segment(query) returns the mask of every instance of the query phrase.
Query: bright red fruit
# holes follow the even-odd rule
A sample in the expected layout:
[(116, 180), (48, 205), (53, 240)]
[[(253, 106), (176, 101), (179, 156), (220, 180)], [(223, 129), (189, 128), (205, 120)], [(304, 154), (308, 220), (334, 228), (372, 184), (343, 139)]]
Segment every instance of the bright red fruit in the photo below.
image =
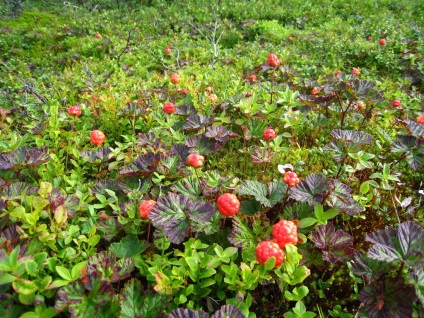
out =
[(170, 78), (171, 84), (172, 82), (175, 86), (176, 85), (181, 82), (181, 78), (179, 74), (175, 73), (173, 73), (174, 74), (171, 74)]
[(175, 105), (171, 102), (167, 102), (169, 103), (165, 103), (163, 107), (163, 111), (170, 115), (175, 111)]
[(351, 74), (354, 75), (358, 75), (359, 76), (360, 75), (360, 71), (358, 69), (354, 68), (353, 70), (352, 68)]
[(297, 225), (292, 221), (286, 220), (281, 220), (273, 226), (272, 236), (276, 239), (277, 243), (280, 248), (284, 248), (286, 244), (291, 244), (296, 245), (298, 241)]
[(334, 76), (338, 77), (337, 76), (341, 74), (341, 71), (339, 70), (335, 72), (334, 75)]
[(71, 116), (75, 117), (79, 117), (81, 114), (81, 108), (79, 106), (75, 105), (76, 106), (70, 106), (68, 110), (68, 114)]
[(229, 193), (223, 193), (217, 200), (217, 206), (219, 213), (225, 216), (230, 216), (236, 214), (239, 210), (240, 206), (240, 202), (237, 197), (236, 195)]
[(265, 130), (264, 129), (263, 136), (266, 141), (270, 141), (276, 138), (277, 136), (276, 131), (275, 133), (274, 129), (270, 128)]
[(284, 259), (285, 254), (283, 250), (278, 246), (278, 244), (272, 241), (263, 241), (257, 245), (256, 250), (256, 257), (257, 259), (260, 264), (264, 264), (269, 258), (274, 257), (275, 257), (276, 261), (274, 267), (275, 268), (279, 267), (282, 263)]
[(386, 40), (384, 39), (380, 39), (379, 41), (379, 45), (383, 45), (381, 46), (386, 45)]
[(196, 154), (190, 154), (189, 156), (188, 154), (186, 161), (187, 165), (188, 165), (194, 168), (197, 168), (202, 166), (204, 162), (204, 158), (202, 155)]
[(314, 87), (311, 92), (311, 94), (316, 95), (320, 92), (319, 91), (318, 88)]
[(369, 41), (373, 40), (372, 39), (372, 36), (368, 36), (367, 39)]
[(422, 116), (418, 116), (417, 119), (417, 123), (422, 124), (420, 125), (424, 125), (424, 115), (420, 115)]
[(168, 47), (167, 47), (164, 52), (166, 55), (170, 55), (171, 53), (171, 49)]
[(148, 216), (153, 207), (156, 203), (154, 200), (145, 200), (147, 201), (142, 201), (139, 206), (139, 210), (140, 216), (142, 219), (148, 219)]
[(277, 56), (274, 54), (270, 54), (267, 59), (267, 64), (272, 67), (276, 67), (280, 66), (281, 63)]
[(103, 36), (99, 33), (96, 33), (95, 36), (96, 38), (100, 38)]
[(360, 100), (357, 104), (358, 109), (361, 110), (365, 107), (364, 103), (361, 101)]
[(251, 76), (250, 74), (249, 80), (253, 82), (257, 81), (257, 79), (256, 75), (252, 74)]
[(392, 102), (392, 106), (395, 107), (400, 107), (401, 105), (401, 101), (399, 100), (395, 100)]
[(181, 94), (186, 95), (188, 94), (188, 89), (186, 88), (181, 88), (179, 91)]
[(95, 130), (91, 132), (90, 137), (92, 143), (96, 145), (101, 146), (105, 141), (106, 137), (104, 133), (102, 131), (98, 130)]
[(289, 171), (284, 174), (284, 182), (291, 187), (295, 186), (296, 185), (300, 182), (300, 180), (295, 172)]

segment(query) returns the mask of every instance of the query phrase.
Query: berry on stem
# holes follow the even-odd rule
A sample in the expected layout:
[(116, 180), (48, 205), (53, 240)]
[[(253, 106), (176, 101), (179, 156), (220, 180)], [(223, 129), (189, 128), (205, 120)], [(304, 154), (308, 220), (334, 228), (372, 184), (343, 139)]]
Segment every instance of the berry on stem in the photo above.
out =
[(289, 171), (284, 174), (284, 182), (291, 187), (296, 186), (300, 181), (300, 180), (295, 172)]
[(394, 107), (400, 107), (401, 105), (402, 104), (400, 100), (393, 100), (392, 105)]
[(81, 114), (81, 108), (77, 105), (73, 106), (70, 106), (68, 110), (68, 114), (73, 117), (79, 117)]
[(167, 47), (164, 52), (166, 55), (170, 55), (171, 53), (171, 49), (168, 47)]
[(156, 202), (153, 200), (144, 200), (146, 201), (142, 201), (139, 206), (139, 213), (141, 218), (144, 219), (148, 219), (148, 216), (149, 214)]
[(417, 123), (423, 125), (424, 125), (424, 114), (422, 115), (417, 117)]
[(256, 250), (256, 257), (258, 261), (260, 264), (264, 264), (269, 258), (274, 257), (275, 257), (276, 261), (274, 267), (274, 268), (278, 268), (282, 263), (284, 259), (285, 254), (283, 250), (278, 246), (278, 244), (272, 241), (262, 241), (257, 245)]
[(197, 154), (192, 153), (194, 154), (188, 154), (186, 161), (187, 165), (192, 166), (190, 167), (197, 168), (203, 166), (204, 160), (204, 156)]
[(105, 141), (106, 137), (104, 133), (102, 131), (98, 130), (93, 130), (90, 135), (90, 139), (92, 143), (98, 146), (101, 146)]
[(383, 46), (386, 45), (386, 40), (384, 39), (380, 39), (379, 41), (379, 45)]
[(285, 220), (281, 220), (273, 226), (273, 229), (272, 234), (280, 248), (284, 248), (286, 244), (291, 244), (296, 245), (298, 241), (298, 235), (297, 226), (293, 221)]
[(335, 76), (337, 77), (338, 76), (341, 74), (341, 71), (339, 70), (335, 72), (334, 75)]
[(265, 130), (264, 129), (263, 135), (264, 139), (269, 142), (270, 141), (276, 138), (277, 136), (276, 131), (275, 133), (274, 129), (270, 128)]
[(277, 56), (274, 54), (270, 54), (267, 59), (267, 64), (270, 66), (275, 68), (276, 67), (280, 66), (281, 63)]
[(217, 206), (219, 213), (225, 216), (231, 216), (235, 214), (239, 211), (240, 206), (240, 202), (237, 197), (236, 195), (229, 193), (223, 193), (217, 200)]
[(358, 69), (354, 68), (355, 69), (352, 69), (351, 73), (352, 75), (356, 75), (359, 76), (360, 75), (360, 71)]
[(311, 92), (311, 94), (315, 95), (319, 94), (319, 91), (317, 87), (314, 87)]
[(163, 111), (169, 115), (171, 115), (175, 110), (175, 105), (171, 102), (167, 102), (169, 103), (165, 103), (163, 107)]
[(179, 74), (178, 73), (174, 73), (170, 75), (170, 80), (172, 84), (176, 85), (180, 83), (181, 82), (181, 78)]

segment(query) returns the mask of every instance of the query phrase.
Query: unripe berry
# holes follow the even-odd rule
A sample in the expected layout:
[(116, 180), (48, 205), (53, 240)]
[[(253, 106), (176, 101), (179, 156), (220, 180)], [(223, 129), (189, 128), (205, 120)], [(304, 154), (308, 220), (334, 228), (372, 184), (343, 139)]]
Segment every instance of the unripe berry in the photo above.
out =
[(420, 115), (422, 116), (418, 116), (417, 119), (417, 123), (422, 124), (420, 125), (424, 125), (424, 115)]
[(356, 75), (359, 76), (360, 75), (360, 71), (358, 69), (354, 68), (355, 69), (352, 69), (351, 73), (352, 75)]

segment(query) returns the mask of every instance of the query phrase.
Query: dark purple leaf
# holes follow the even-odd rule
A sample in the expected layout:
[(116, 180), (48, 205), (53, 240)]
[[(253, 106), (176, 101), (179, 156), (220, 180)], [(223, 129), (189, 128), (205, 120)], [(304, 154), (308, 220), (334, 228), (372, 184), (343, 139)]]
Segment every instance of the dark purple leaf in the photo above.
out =
[(368, 256), (371, 258), (387, 262), (404, 261), (409, 267), (424, 266), (424, 228), (413, 222), (406, 222), (399, 225), (398, 229), (388, 228), (372, 233), (366, 236), (366, 241), (370, 242), (374, 244), (368, 251)]
[(127, 194), (133, 191), (142, 191), (140, 192), (145, 193), (149, 190), (151, 180), (147, 177), (143, 178), (141, 178), (137, 176), (130, 176), (122, 179), (118, 180), (118, 185), (121, 190), (122, 191), (126, 194)]
[(417, 138), (413, 136), (408, 136), (398, 135), (398, 140), (392, 144), (391, 151), (394, 152), (405, 153), (407, 154), (406, 159), (410, 165), (412, 169), (417, 170), (421, 169), (424, 165), (424, 137), (422, 140)]
[(361, 131), (347, 130), (333, 129), (331, 134), (335, 139), (342, 140), (346, 142), (358, 144), (363, 145), (370, 145), (373, 141), (373, 137), (369, 134)]
[(424, 306), (424, 268), (420, 267), (422, 268), (413, 268), (409, 273), (408, 281), (415, 287), (415, 291), (417, 296), (420, 301), (422, 306)]
[(335, 263), (338, 261), (342, 262), (346, 262), (352, 259), (354, 250), (353, 249), (353, 237), (344, 231), (340, 229), (336, 231), (333, 224), (330, 222), (325, 225), (320, 225), (317, 230), (311, 233), (312, 237), (311, 240), (315, 243), (318, 248), (322, 250), (323, 254), (323, 259), (331, 263)]
[(185, 145), (181, 144), (174, 144), (171, 146), (170, 153), (171, 154), (177, 154), (180, 158), (181, 162), (185, 163), (188, 155), (189, 155), (189, 147)]
[(357, 276), (364, 276), (369, 282), (378, 279), (383, 275), (391, 271), (392, 267), (388, 263), (369, 258), (366, 253), (355, 253), (354, 258), (351, 262), (351, 269), (353, 273)]
[(29, 150), (24, 146), (18, 148), (10, 154), (0, 154), (0, 170), (17, 170), (32, 167), (38, 166), (49, 161), (51, 156), (47, 153), (48, 147), (37, 148), (33, 148)]
[(290, 193), (290, 198), (302, 202), (306, 202), (312, 206), (316, 204), (322, 204), (324, 200), (326, 194), (328, 190), (327, 180), (325, 176), (320, 174), (310, 174), (295, 187), (291, 188)]
[(4, 200), (0, 199), (0, 211), (6, 208), (6, 204)]
[(191, 227), (193, 229), (193, 223), (198, 223), (203, 224), (205, 228), (213, 217), (215, 210), (211, 204), (199, 201), (191, 201), (189, 197), (179, 195), (169, 192), (166, 196), (158, 199), (149, 215), (149, 218), (155, 227), (164, 230), (164, 233), (170, 241), (177, 244), (181, 243), (188, 234)]
[(213, 121), (214, 117), (207, 116), (203, 115), (199, 114), (201, 115), (196, 115), (190, 116), (188, 117), (186, 122), (183, 127), (184, 130), (192, 131), (196, 131), (208, 125)]
[(105, 180), (99, 180), (91, 189), (92, 193), (97, 194), (104, 194), (108, 193), (104, 190), (110, 190), (116, 192), (120, 190), (118, 183), (116, 180), (109, 180), (103, 179)]
[(154, 132), (150, 132), (148, 133), (140, 134), (138, 135), (140, 142), (136, 144), (139, 146), (152, 145), (159, 141)]
[(239, 137), (239, 135), (234, 133), (223, 126), (208, 126), (205, 135), (206, 137), (215, 139), (216, 140), (221, 142), (225, 142), (229, 140), (230, 138), (234, 138)]
[(424, 138), (424, 125), (419, 124), (416, 122), (409, 119), (403, 120), (401, 120), (397, 119), (398, 122), (413, 136), (417, 138), (422, 139)]
[(202, 192), (199, 182), (199, 180), (195, 177), (190, 176), (184, 179), (180, 180), (172, 185), (171, 190), (179, 193), (188, 197), (193, 200), (197, 199), (201, 196)]
[(71, 282), (71, 283), (59, 289), (56, 296), (55, 308), (56, 312), (61, 312), (67, 309), (69, 305), (82, 302), (83, 298), (85, 297), (84, 292), (85, 291), (83, 286), (77, 282)]
[(102, 239), (103, 239), (107, 241), (111, 241), (119, 232), (122, 227), (122, 225), (118, 222), (116, 218), (112, 218), (104, 220), (99, 220), (96, 225), (97, 230), (104, 233), (102, 237)]
[(202, 310), (195, 311), (195, 310), (179, 308), (172, 311), (168, 314), (168, 318), (209, 318), (209, 315), (205, 312)]
[(203, 135), (196, 135), (196, 136), (189, 138), (185, 139), (185, 144), (190, 148), (195, 148), (198, 150), (190, 150), (190, 152), (195, 152), (204, 155), (208, 155), (214, 153), (218, 151), (222, 148), (222, 144), (215, 141), (206, 137)]
[(179, 106), (175, 108), (175, 110), (174, 114), (181, 116), (192, 116), (197, 114), (197, 112), (196, 108), (192, 105), (182, 105), (184, 106)]
[(321, 95), (307, 95), (303, 94), (299, 95), (299, 98), (301, 102), (307, 105), (311, 106), (316, 105), (327, 106), (331, 100), (335, 98), (335, 95), (330, 93), (331, 94)]
[(356, 215), (364, 211), (363, 207), (353, 199), (351, 195), (352, 189), (338, 180), (336, 179), (327, 179), (327, 185), (331, 192), (330, 196), (332, 208), (336, 208), (349, 215)]
[(112, 149), (109, 147), (101, 147), (94, 151), (85, 151), (81, 153), (81, 157), (86, 158), (87, 158), (88, 162), (92, 163), (101, 162), (103, 163), (109, 161), (112, 157)]
[(173, 179), (178, 178), (185, 175), (187, 173), (186, 166), (186, 165), (182, 163), (179, 156), (178, 155), (175, 155), (171, 156), (162, 157), (158, 164), (156, 168), (156, 170), (159, 174), (163, 175), (168, 179)]
[(229, 304), (231, 305), (225, 305), (221, 307), (218, 311), (213, 314), (211, 318), (245, 318), (245, 316), (240, 309), (236, 306)]
[(151, 113), (151, 109), (145, 106), (142, 106), (136, 103), (129, 102), (125, 105), (124, 109), (120, 109), (117, 111), (117, 115), (121, 117), (136, 118), (143, 117), (148, 115)]
[(413, 307), (413, 302), (417, 299), (413, 288), (409, 286), (405, 285), (403, 279), (387, 279), (383, 281), (376, 281), (366, 286), (360, 293), (358, 299), (365, 304), (364, 310), (368, 313), (370, 318), (387, 318), (396, 317), (403, 318), (412, 317)]
[(272, 157), (273, 157), (277, 154), (266, 148), (258, 148), (254, 150), (253, 150), (250, 156), (251, 156), (252, 162), (256, 164), (258, 164), (266, 162), (268, 163), (271, 162)]
[(333, 141), (326, 145), (325, 144), (324, 150), (332, 152), (331, 154), (336, 161), (340, 163), (343, 159), (343, 158), (347, 156), (347, 152), (348, 151), (344, 150), (344, 144), (342, 141), (338, 140), (333, 140)]
[(19, 182), (19, 181), (7, 185), (3, 190), (2, 195), (6, 200), (19, 200), (21, 199), (23, 194), (27, 195), (36, 194), (38, 190), (38, 187), (34, 187), (24, 182)]
[(367, 99), (376, 103), (380, 102), (384, 100), (384, 97), (382, 93), (376, 90), (375, 91), (376, 85), (375, 83), (370, 81), (364, 80), (355, 79), (355, 80), (349, 83), (353, 89), (353, 93), (355, 94), (357, 99), (367, 100)]
[(121, 170), (119, 174), (122, 175), (152, 175), (155, 170), (155, 168), (160, 159), (160, 155), (150, 152), (146, 154), (139, 156), (136, 161)]

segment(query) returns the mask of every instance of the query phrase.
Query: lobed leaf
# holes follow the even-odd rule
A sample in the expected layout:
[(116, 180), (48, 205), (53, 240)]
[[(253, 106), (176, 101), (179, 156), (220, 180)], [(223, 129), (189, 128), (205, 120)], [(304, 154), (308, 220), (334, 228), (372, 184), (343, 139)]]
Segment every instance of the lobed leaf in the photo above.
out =
[(184, 124), (183, 129), (189, 131), (197, 131), (213, 122), (214, 117), (207, 116), (200, 114), (196, 114), (198, 115), (193, 115), (188, 117), (186, 123)]

